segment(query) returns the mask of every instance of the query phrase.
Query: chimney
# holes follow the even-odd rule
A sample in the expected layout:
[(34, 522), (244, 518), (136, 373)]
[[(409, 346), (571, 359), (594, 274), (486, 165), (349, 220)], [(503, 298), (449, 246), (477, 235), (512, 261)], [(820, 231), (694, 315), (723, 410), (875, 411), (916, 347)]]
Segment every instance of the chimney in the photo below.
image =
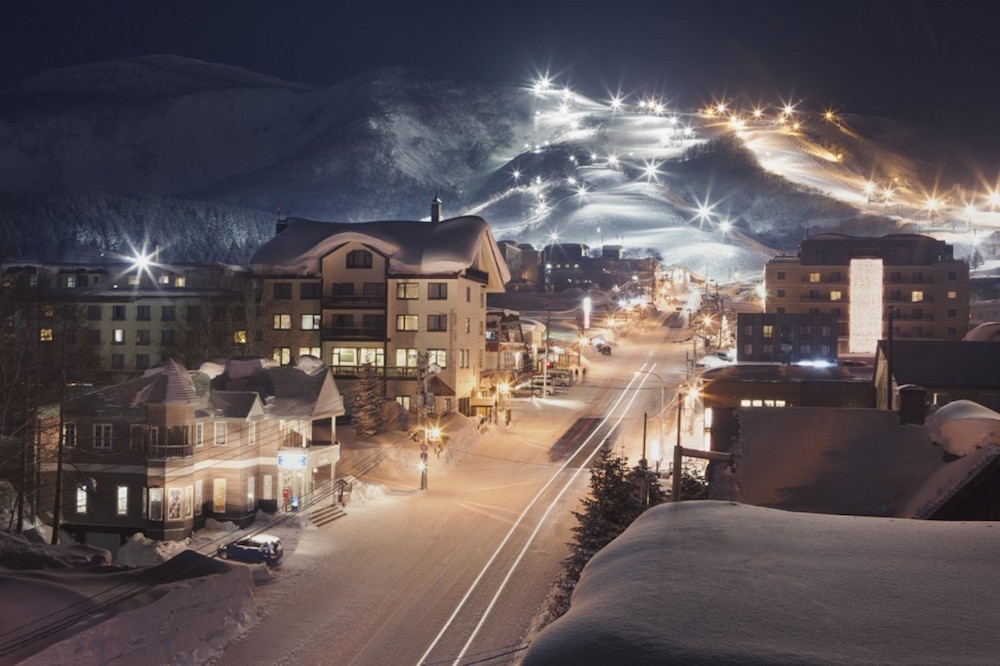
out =
[(282, 216), (282, 212), (279, 206), (276, 211), (276, 224), (275, 231), (276, 235), (282, 232), (287, 229), (287, 217), (283, 219)]
[(920, 425), (924, 424), (926, 412), (926, 388), (912, 384), (906, 384), (898, 387), (899, 401), (899, 420), (901, 425), (910, 424), (916, 424)]
[(441, 218), (441, 208), (442, 202), (436, 194), (431, 203), (431, 222), (434, 223), (439, 222)]

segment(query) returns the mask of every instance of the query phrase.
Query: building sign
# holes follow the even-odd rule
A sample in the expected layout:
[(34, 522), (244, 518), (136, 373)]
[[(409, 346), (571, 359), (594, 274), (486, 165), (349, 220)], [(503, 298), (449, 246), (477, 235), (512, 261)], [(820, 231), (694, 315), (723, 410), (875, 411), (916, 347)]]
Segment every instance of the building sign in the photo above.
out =
[(282, 454), (278, 453), (278, 468), (305, 468), (307, 464), (307, 455), (289, 454)]

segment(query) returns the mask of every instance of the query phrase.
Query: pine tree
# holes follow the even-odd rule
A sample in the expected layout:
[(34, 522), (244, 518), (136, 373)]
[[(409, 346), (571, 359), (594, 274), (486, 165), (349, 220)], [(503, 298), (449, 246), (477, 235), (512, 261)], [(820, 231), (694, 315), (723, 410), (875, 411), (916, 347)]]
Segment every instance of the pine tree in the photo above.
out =
[(656, 473), (638, 466), (629, 470), (627, 457), (602, 449), (591, 468), (590, 495), (582, 500), (583, 512), (573, 512), (579, 524), (572, 529), (577, 539), (569, 545), (571, 555), (563, 562), (564, 571), (556, 585), (556, 594), (550, 599), (549, 614), (556, 618), (568, 611), (570, 598), (584, 567), (595, 554), (618, 536), (648, 507), (662, 502), (667, 498), (657, 483)]
[(359, 435), (372, 436), (384, 428), (383, 395), (381, 380), (370, 363), (365, 363), (361, 368), (355, 402), (354, 421), (356, 431)]

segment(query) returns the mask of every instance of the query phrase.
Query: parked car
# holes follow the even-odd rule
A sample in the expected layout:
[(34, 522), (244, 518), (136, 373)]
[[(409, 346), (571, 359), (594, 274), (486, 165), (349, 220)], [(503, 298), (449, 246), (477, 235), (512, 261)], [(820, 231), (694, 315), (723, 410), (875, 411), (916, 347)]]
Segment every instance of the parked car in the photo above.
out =
[(599, 347), (598, 346), (598, 350), (601, 354), (609, 356), (611, 355), (611, 347), (606, 344)]
[(567, 387), (571, 385), (571, 380), (570, 371), (563, 369), (556, 369), (548, 372), (548, 380), (552, 385)]
[(534, 375), (531, 381), (531, 385), (536, 395), (540, 396), (543, 386), (545, 387), (546, 394), (550, 395), (554, 393), (555, 385), (551, 376), (547, 378), (547, 384), (546, 384), (544, 375)]
[(259, 534), (242, 538), (234, 542), (221, 546), (218, 550), (218, 556), (224, 559), (230, 559), (243, 562), (252, 563), (264, 562), (270, 565), (274, 565), (281, 559), (283, 552), (280, 537), (264, 534)]

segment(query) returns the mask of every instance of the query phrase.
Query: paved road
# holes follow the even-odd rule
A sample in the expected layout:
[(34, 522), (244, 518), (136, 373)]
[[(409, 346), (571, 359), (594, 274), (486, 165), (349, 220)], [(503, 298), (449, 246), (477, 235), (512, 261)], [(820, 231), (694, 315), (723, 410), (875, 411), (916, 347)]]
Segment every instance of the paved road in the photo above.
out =
[(515, 405), (513, 428), (485, 438), (453, 469), (431, 471), (428, 491), (411, 488), (400, 487), (386, 499), (363, 507), (349, 507), (349, 516), (319, 530), (302, 532), (273, 581), (258, 589), (264, 618), (246, 638), (231, 645), (217, 664), (408, 664), (469, 663), (492, 656), (510, 653), (489, 663), (509, 663), (524, 645), (531, 624), (560, 570), (575, 521), (571, 514), (590, 482), (586, 463), (603, 441), (626, 450), (632, 462), (638, 460), (643, 411), (657, 413), (661, 397), (659, 380), (634, 370), (652, 370), (666, 383), (684, 372), (676, 362), (682, 345), (661, 345), (669, 330), (653, 322), (632, 341), (619, 344), (614, 359), (594, 355), (587, 383), (545, 399), (522, 399)]

